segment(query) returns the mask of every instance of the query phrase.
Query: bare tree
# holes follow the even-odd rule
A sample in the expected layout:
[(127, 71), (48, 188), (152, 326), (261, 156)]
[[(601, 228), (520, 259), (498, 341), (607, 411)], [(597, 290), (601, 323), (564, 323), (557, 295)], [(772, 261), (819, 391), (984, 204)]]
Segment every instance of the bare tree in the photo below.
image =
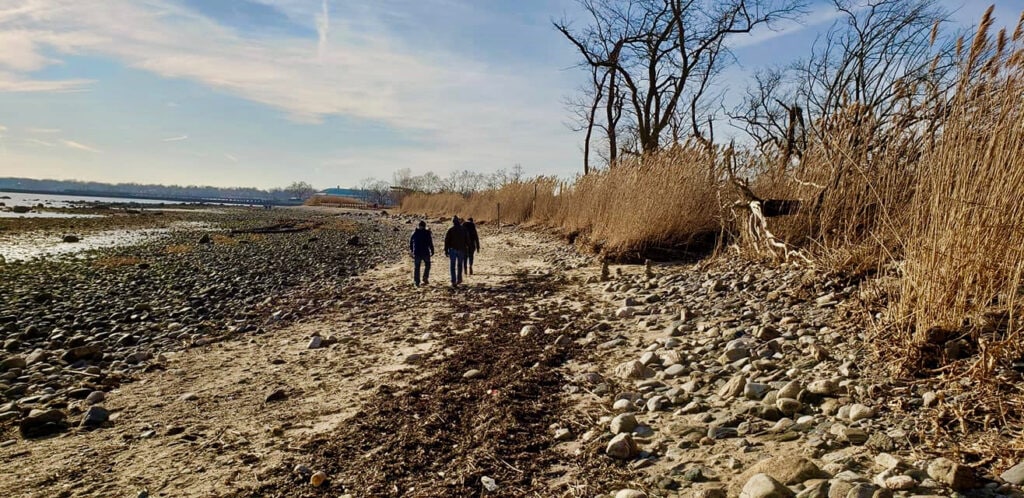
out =
[[(614, 160), (619, 149), (640, 154), (659, 150), (667, 133), (679, 134), (678, 117), (680, 112), (689, 112), (690, 135), (707, 140), (703, 131), (705, 120), (703, 101), (717, 72), (731, 58), (726, 41), (732, 35), (751, 32), (760, 26), (771, 27), (775, 21), (796, 17), (803, 12), (804, 1), (798, 0), (578, 0), (588, 15), (588, 25), (575, 30), (567, 20), (555, 22), (555, 27), (576, 47), (583, 59), (582, 65), (589, 68), (595, 86), (604, 86), (603, 90), (595, 89), (594, 94), (605, 98), (606, 113), (615, 113), (617, 95), (623, 96), (620, 116), (629, 120), (624, 126), (634, 135), (636, 150), (619, 147), (616, 124), (619, 118), (604, 118), (609, 141), (610, 158)], [(589, 114), (596, 117), (597, 100), (594, 100)], [(595, 125), (592, 119), (588, 131)]]
[[(832, 0), (841, 17), (824, 37), (815, 44), (812, 55), (795, 69), (799, 72), (801, 92), (808, 111), (815, 121), (814, 131), (820, 136), (826, 131), (831, 118), (841, 114), (852, 117), (858, 126), (865, 124), (863, 118), (870, 117), (869, 135), (891, 127), (896, 123), (905, 129), (924, 117), (912, 115), (912, 111), (931, 99), (943, 98), (956, 79), (955, 42), (954, 37), (940, 37), (940, 27), (948, 18), (948, 12), (942, 9), (938, 0), (872, 0), (865, 3), (855, 3), (850, 0)], [(847, 112), (855, 107), (861, 112)]]

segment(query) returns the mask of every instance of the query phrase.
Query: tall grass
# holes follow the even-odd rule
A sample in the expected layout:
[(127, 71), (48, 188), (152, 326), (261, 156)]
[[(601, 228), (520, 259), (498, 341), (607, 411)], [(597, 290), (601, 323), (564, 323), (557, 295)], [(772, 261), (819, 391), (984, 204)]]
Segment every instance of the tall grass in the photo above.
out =
[(406, 197), (401, 206), (403, 212), (434, 216), (452, 216), (473, 217), (478, 221), (551, 227), (588, 243), (613, 258), (636, 257), (645, 252), (693, 243), (696, 237), (706, 237), (721, 227), (721, 206), (719, 200), (722, 183), (720, 151), (693, 144), (685, 144), (659, 154), (626, 160), (612, 168), (581, 177), (572, 182), (561, 182), (554, 178), (544, 177), (529, 181), (510, 183), (500, 188), (464, 196), (457, 194), (414, 194)]
[(981, 374), (988, 374), (1000, 362), (1018, 358), (1024, 350), (1024, 328), (1021, 321), (1024, 263), (1024, 84), (1024, 51), (1018, 46), (1006, 49), (1005, 34), (1000, 33), (1000, 46), (988, 60), (978, 60), (976, 54), (985, 52), (987, 22), (983, 24), (966, 65), (984, 67), (979, 78), (961, 81), (940, 141), (921, 158), (919, 181), (908, 208), (900, 298), (892, 311), (910, 333), (905, 340), (918, 352), (963, 334), (980, 354), (974, 366)]

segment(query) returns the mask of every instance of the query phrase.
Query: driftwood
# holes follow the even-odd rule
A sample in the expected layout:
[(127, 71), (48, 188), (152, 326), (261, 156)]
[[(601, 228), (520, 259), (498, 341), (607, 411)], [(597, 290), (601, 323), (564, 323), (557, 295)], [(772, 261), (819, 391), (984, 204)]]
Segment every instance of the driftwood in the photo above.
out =
[(773, 258), (781, 258), (787, 261), (793, 256), (809, 263), (808, 259), (798, 250), (789, 248), (786, 243), (778, 239), (768, 228), (767, 218), (797, 214), (804, 201), (797, 199), (761, 199), (750, 188), (748, 184), (736, 177), (732, 163), (731, 147), (726, 158), (727, 170), (731, 183), (737, 190), (743, 199), (733, 204), (732, 210), (749, 210), (744, 229), (745, 236), (757, 253), (766, 253)]

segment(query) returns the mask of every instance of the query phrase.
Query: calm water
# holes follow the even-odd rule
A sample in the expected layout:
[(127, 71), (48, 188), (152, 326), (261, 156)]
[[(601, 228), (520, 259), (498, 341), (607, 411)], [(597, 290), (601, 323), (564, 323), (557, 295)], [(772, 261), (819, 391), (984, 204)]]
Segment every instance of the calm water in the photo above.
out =
[[(41, 204), (47, 208), (67, 208), (86, 203), (134, 203), (142, 205), (173, 204), (167, 201), (148, 199), (74, 196), (47, 194), (32, 194), (16, 193), (0, 191), (0, 202), (4, 203), (7, 207), (0, 207), (0, 218), (73, 218), (96, 217), (100, 215), (93, 215), (39, 211), (35, 210), (35, 206)], [(9, 210), (15, 206), (26, 206), (33, 207), (33, 211), (26, 213), (15, 213)]]

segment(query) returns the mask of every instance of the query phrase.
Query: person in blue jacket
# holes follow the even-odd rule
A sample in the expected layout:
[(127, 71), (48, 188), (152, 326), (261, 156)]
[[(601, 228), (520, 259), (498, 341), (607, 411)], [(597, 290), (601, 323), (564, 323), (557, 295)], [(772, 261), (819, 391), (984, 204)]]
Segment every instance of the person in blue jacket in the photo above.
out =
[(420, 221), (418, 227), (411, 236), (410, 243), (410, 253), (414, 260), (414, 281), (416, 286), (420, 287), (420, 268), (422, 263), (424, 268), (422, 281), (424, 285), (428, 285), (431, 265), (431, 258), (434, 253), (434, 248), (431, 231), (427, 229), (425, 221)]

